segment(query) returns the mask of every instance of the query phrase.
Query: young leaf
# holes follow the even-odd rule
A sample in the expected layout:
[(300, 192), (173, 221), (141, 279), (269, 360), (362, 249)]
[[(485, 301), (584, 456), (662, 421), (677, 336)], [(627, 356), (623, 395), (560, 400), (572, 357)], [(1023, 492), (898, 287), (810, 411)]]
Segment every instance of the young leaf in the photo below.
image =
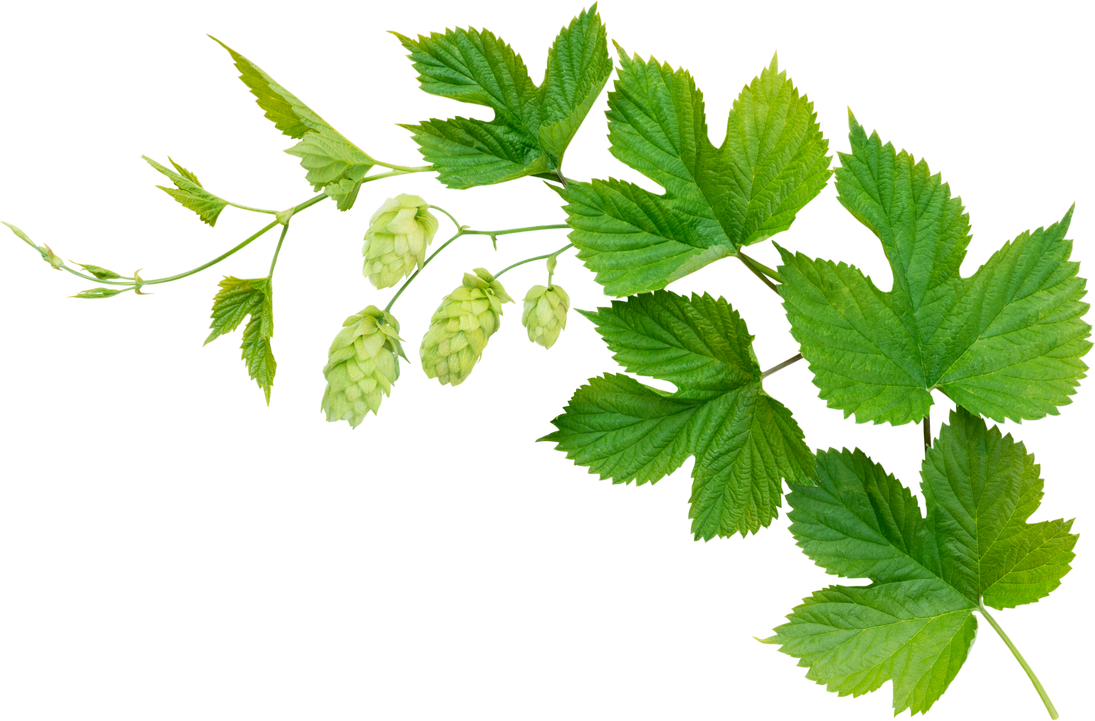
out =
[(104, 280), (119, 279), (123, 277), (115, 272), (95, 265), (84, 264), (76, 263), (82, 268), (93, 275), (96, 279)]
[(1022, 445), (961, 408), (954, 412), (922, 466), (922, 486), (928, 513), (924, 518), (912, 493), (859, 450), (818, 453), (817, 487), (795, 487), (788, 496), (792, 532), (803, 552), (829, 573), (848, 578), (870, 578), (871, 586), (832, 586), (804, 600), (766, 642), (775, 643), (809, 669), (807, 677), (841, 695), (861, 695), (893, 680), (894, 711), (926, 712), (944, 692), (965, 661), (978, 627), (973, 612), (983, 604), (1000, 609), (1035, 602), (1049, 594), (1069, 571), (1077, 536), (1069, 533), (1072, 521), (1027, 522), (1044, 493), (1038, 467)]
[(797, 214), (825, 185), (831, 173), (827, 141), (822, 135), (811, 103), (778, 68), (776, 59), (740, 93), (729, 115), (726, 139), (718, 149), (709, 140), (702, 95), (688, 71), (626, 55), (620, 48), (621, 67), (609, 99), (609, 136), (613, 155), (666, 189), (659, 196), (628, 182), (611, 179), (589, 183), (572, 182), (558, 192), (565, 198), (572, 243), (609, 295), (623, 295), (657, 289), (712, 262), (789, 228)]
[(361, 181), (376, 161), (343, 136), (296, 97), (280, 85), (256, 65), (215, 38), (211, 38), (228, 51), (241, 75), (241, 79), (250, 89), (265, 114), (283, 134), (301, 141), (284, 152), (300, 158), (302, 167), (307, 171), (306, 179), (318, 191), (322, 191), (336, 201), (339, 210), (348, 210), (356, 199)]
[(228, 205), (226, 201), (212, 194), (205, 190), (194, 174), (179, 165), (169, 158), (176, 171), (170, 169), (145, 156), (142, 156), (153, 168), (170, 179), (175, 187), (171, 188), (161, 186), (157, 186), (185, 207), (198, 214), (201, 220), (213, 227), (222, 210)]
[(961, 202), (926, 164), (870, 135), (850, 116), (852, 155), (842, 154), (836, 183), (841, 203), (880, 238), (893, 273), (892, 290), (883, 292), (854, 266), (813, 259), (781, 249), (780, 290), (792, 329), (827, 404), (862, 422), (901, 424), (922, 419), (932, 403), (930, 390), (938, 389), (972, 412), (998, 420), (1036, 420), (1067, 404), (1088, 367), (1080, 359), (1090, 350), (1090, 326), (1082, 318), (1089, 306), (1082, 302), (1086, 281), (1077, 276), (1078, 264), (1069, 260), (1072, 242), (1066, 239), (1072, 208), (1059, 223), (1023, 234), (1002, 247), (968, 279), (958, 273), (970, 239), (969, 221)]
[(112, 297), (130, 289), (131, 288), (103, 288), (101, 287), (82, 291), (70, 297), (82, 299), (100, 299)]
[(411, 131), (425, 159), (437, 168), (440, 180), (451, 188), (462, 188), (497, 183), (525, 176), (560, 177), (564, 152), (612, 72), (612, 63), (607, 51), (607, 35), (594, 5), (561, 30), (549, 52), (544, 82), (538, 87), (533, 83), (521, 57), (506, 43), (489, 31), (459, 28), (414, 39), (393, 32), (409, 52), (424, 92), (494, 109), (495, 118), (490, 122), (458, 117), (446, 120), (431, 119), (416, 125), (402, 125)]
[(245, 318), (250, 317), (242, 335), (242, 355), (250, 376), (263, 389), (268, 405), (276, 367), (270, 343), (273, 333), (272, 286), (268, 278), (243, 280), (233, 277), (225, 277), (220, 283), (213, 302), (211, 332), (207, 338), (205, 344), (236, 329)]
[(755, 532), (771, 523), (781, 506), (782, 480), (810, 484), (815, 460), (789, 410), (765, 393), (746, 324), (725, 300), (706, 295), (687, 297), (661, 291), (612, 302), (612, 306), (583, 314), (592, 320), (624, 370), (674, 383), (678, 391), (670, 393), (651, 388), (623, 375), (609, 374), (595, 378), (577, 390), (562, 415), (551, 421), (559, 429), (540, 440), (551, 441), (573, 461), (616, 483), (653, 483), (679, 468), (689, 456), (696, 456), (690, 514), (696, 539)]

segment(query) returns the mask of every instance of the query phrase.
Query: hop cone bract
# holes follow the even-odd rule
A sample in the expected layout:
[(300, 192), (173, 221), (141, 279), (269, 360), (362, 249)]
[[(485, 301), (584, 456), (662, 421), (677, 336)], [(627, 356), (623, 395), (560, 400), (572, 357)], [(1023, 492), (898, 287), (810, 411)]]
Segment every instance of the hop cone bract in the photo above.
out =
[(570, 303), (569, 296), (559, 285), (544, 286), (535, 284), (526, 294), (522, 316), (522, 323), (527, 329), (529, 339), (548, 349), (555, 343), (566, 324), (566, 318)]
[(424, 263), (426, 250), (438, 228), (438, 221), (428, 210), (428, 204), (418, 196), (401, 194), (385, 201), (372, 217), (363, 248), (365, 258), (363, 271), (373, 285), (379, 289), (393, 286)]
[(499, 327), (503, 303), (513, 302), (500, 283), (485, 269), (479, 268), (473, 273), (465, 273), (462, 285), (446, 296), (431, 318), (431, 324), (422, 341), (420, 352), (423, 367), (428, 377), (436, 378), (443, 384), (459, 385), (466, 379), (479, 359), (490, 337)]
[(398, 335), (399, 324), (392, 315), (373, 306), (369, 306), (360, 312), (347, 318), (330, 347), (328, 364), (322, 370), (328, 382), (321, 402), (328, 421), (347, 420), (353, 428), (359, 425), (369, 411), (377, 413), (384, 395), (390, 395), (392, 385), (399, 376), (398, 355), (405, 358)]

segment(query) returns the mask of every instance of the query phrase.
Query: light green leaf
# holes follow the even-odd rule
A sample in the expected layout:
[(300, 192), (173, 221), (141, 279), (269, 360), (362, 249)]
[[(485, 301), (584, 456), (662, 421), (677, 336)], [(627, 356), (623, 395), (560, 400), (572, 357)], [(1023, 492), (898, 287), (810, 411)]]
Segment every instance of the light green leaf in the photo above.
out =
[(219, 215), (228, 204), (228, 202), (206, 191), (200, 183), (195, 175), (168, 158), (177, 171), (172, 170), (145, 156), (142, 156), (153, 168), (170, 179), (175, 187), (171, 188), (161, 186), (157, 186), (185, 207), (196, 213), (202, 221), (213, 227)]
[(446, 120), (433, 119), (414, 125), (402, 125), (411, 131), (425, 159), (437, 168), (440, 180), (451, 188), (463, 188), (496, 183), (525, 176), (559, 177), (566, 148), (606, 83), (612, 69), (605, 30), (594, 4), (561, 30), (549, 52), (545, 77), (540, 86), (534, 84), (520, 55), (490, 31), (460, 28), (413, 39), (393, 32), (409, 52), (424, 92), (494, 109), (495, 118), (489, 122), (458, 117)]
[(781, 651), (800, 659), (800, 665), (808, 667), (807, 678), (842, 696), (859, 696), (875, 690), (892, 680), (895, 714), (909, 708), (912, 714), (926, 712), (949, 686), (965, 661), (975, 639), (978, 626), (971, 607), (941, 582), (927, 579), (864, 587), (833, 586), (815, 593), (796, 608), (789, 623), (776, 629), (777, 635), (765, 641), (782, 645)]
[(215, 38), (211, 38), (228, 51), (241, 75), (241, 79), (249, 88), (266, 115), (283, 134), (301, 141), (285, 152), (299, 158), (307, 173), (306, 178), (317, 191), (322, 191), (336, 201), (339, 210), (348, 210), (354, 203), (362, 179), (376, 161), (343, 136), (295, 96), (280, 85), (256, 65)]
[(76, 263), (82, 268), (93, 275), (98, 279), (103, 280), (119, 279), (123, 277), (115, 272), (95, 265), (84, 264)]
[(211, 333), (206, 339), (205, 344), (236, 329), (245, 318), (249, 318), (242, 335), (242, 355), (250, 376), (263, 389), (268, 405), (276, 367), (270, 343), (273, 334), (272, 285), (268, 278), (254, 279), (240, 279), (226, 276), (219, 284), (219, 289), (214, 298), (212, 313)]
[(632, 297), (593, 312), (579, 311), (595, 323), (598, 331), (614, 354), (614, 358), (629, 372), (665, 380), (675, 384), (681, 397), (705, 400), (722, 395), (727, 388), (742, 386), (756, 380), (760, 373), (751, 345), (753, 339), (740, 315), (723, 299), (714, 299), (709, 295), (688, 297), (665, 291)]
[(804, 600), (766, 642), (775, 643), (809, 669), (807, 677), (841, 695), (862, 695), (892, 680), (895, 711), (925, 712), (941, 697), (964, 663), (976, 634), (980, 602), (998, 609), (1038, 601), (1059, 585), (1071, 562), (1077, 536), (1069, 533), (1072, 521), (1026, 522), (1039, 505), (1042, 489), (1037, 467), (1022, 445), (961, 408), (954, 412), (922, 466), (922, 488), (928, 506), (925, 518), (909, 490), (858, 450), (818, 453), (816, 487), (795, 487), (788, 496), (792, 533), (805, 553), (829, 573), (850, 578), (869, 578), (873, 583), (865, 587), (832, 586)]
[(780, 290), (793, 333), (828, 405), (865, 422), (901, 424), (922, 419), (932, 403), (930, 390), (939, 389), (963, 407), (996, 420), (1034, 420), (1053, 413), (1067, 403), (1087, 368), (1081, 359), (1090, 349), (1090, 325), (1083, 321), (1085, 280), (1077, 276), (1078, 264), (1069, 260), (1072, 243), (1066, 239), (1072, 208), (1059, 223), (1023, 234), (1005, 245), (968, 279), (958, 275), (970, 238), (969, 220), (960, 201), (926, 164), (870, 135), (850, 116), (852, 155), (842, 154), (836, 182), (841, 203), (880, 238), (893, 272), (893, 289), (884, 292), (854, 266), (810, 258), (781, 249)]
[(659, 196), (631, 183), (612, 179), (588, 183), (572, 182), (558, 192), (566, 199), (570, 238), (609, 295), (621, 295), (657, 289), (712, 262), (789, 228), (798, 213), (825, 185), (831, 174), (827, 140), (821, 134), (812, 105), (778, 68), (776, 59), (742, 90), (729, 115), (726, 139), (717, 149), (709, 138), (702, 95), (688, 71), (626, 55), (620, 48), (621, 69), (609, 98), (609, 136), (613, 155), (666, 189)]
[(545, 76), (539, 92), (540, 108), (540, 120), (537, 137), (547, 156), (561, 161), (567, 148), (587, 114), (605, 86), (614, 66), (607, 50), (607, 34), (594, 3), (588, 11), (584, 11), (559, 33), (549, 51)]
[(629, 298), (585, 315), (591, 319), (625, 370), (674, 383), (678, 389), (672, 394), (643, 385), (627, 376), (611, 374), (595, 378), (576, 392), (562, 415), (551, 421), (558, 429), (540, 440), (552, 441), (575, 462), (616, 483), (653, 483), (679, 468), (690, 455), (696, 457), (690, 515), (697, 539), (755, 532), (771, 523), (781, 503), (783, 479), (796, 483), (811, 483), (814, 459), (788, 409), (763, 391), (761, 376), (746, 325), (726, 301), (706, 295), (686, 297), (663, 291)]
[(129, 288), (103, 288), (101, 287), (82, 291), (70, 297), (82, 299), (100, 299), (112, 297), (131, 289)]
[(164, 158), (174, 170), (188, 180), (197, 185), (208, 188), (209, 184), (204, 181), (199, 175), (190, 168), (186, 167), (180, 159), (174, 157), (170, 152)]

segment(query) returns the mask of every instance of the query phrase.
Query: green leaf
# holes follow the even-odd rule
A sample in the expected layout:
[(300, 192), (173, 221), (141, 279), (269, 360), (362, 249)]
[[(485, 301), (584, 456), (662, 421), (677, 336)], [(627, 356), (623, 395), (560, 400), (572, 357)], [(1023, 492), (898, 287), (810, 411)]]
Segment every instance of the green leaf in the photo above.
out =
[(740, 386), (756, 379), (760, 372), (751, 347), (753, 337), (738, 313), (723, 299), (714, 299), (710, 295), (685, 297), (666, 290), (612, 302), (610, 306), (582, 314), (592, 320), (619, 363), (629, 372), (669, 381), (677, 386), (683, 398), (707, 400), (722, 394), (727, 388)]
[(76, 263), (82, 268), (93, 275), (98, 279), (103, 280), (119, 279), (124, 277), (115, 272), (98, 266)]
[(558, 429), (540, 440), (551, 441), (573, 461), (616, 483), (653, 483), (679, 468), (689, 456), (696, 456), (690, 514), (696, 539), (756, 532), (772, 522), (781, 503), (783, 479), (796, 483), (811, 483), (814, 460), (789, 410), (762, 390), (761, 372), (751, 346), (752, 338), (744, 322), (725, 300), (706, 295), (687, 297), (663, 291), (616, 301), (594, 313), (582, 312), (592, 320), (624, 370), (674, 383), (678, 390), (670, 393), (648, 387), (627, 376), (610, 374), (592, 379), (574, 394), (563, 414), (551, 421)]
[(145, 156), (142, 156), (153, 168), (170, 179), (175, 187), (171, 188), (161, 186), (157, 186), (185, 207), (196, 213), (203, 222), (213, 226), (228, 202), (212, 194), (205, 190), (194, 174), (179, 165), (169, 158), (176, 171), (170, 169)]
[(242, 335), (242, 357), (248, 369), (249, 375), (263, 389), (268, 405), (276, 367), (270, 343), (273, 333), (272, 284), (268, 278), (246, 280), (226, 276), (219, 284), (219, 289), (213, 301), (211, 332), (204, 343), (207, 344), (218, 337), (233, 332), (245, 318), (249, 318)]
[(423, 156), (438, 172), (440, 181), (453, 188), (466, 188), (503, 182), (530, 175), (539, 175), (549, 171), (549, 161), (538, 150), (527, 134), (516, 131), (504, 125), (457, 117), (449, 120), (427, 120), (416, 126), (402, 125), (412, 132)]
[(828, 405), (845, 411), (845, 417), (854, 411), (857, 421), (904, 423), (923, 419), (932, 403), (928, 382), (918, 358), (920, 347), (902, 327), (883, 293), (854, 266), (826, 261), (815, 261), (800, 255), (785, 254), (779, 273), (783, 281), (780, 291), (793, 334), (814, 375), (814, 381)]
[(966, 295), (940, 330), (944, 333), (962, 334), (948, 345), (948, 354), (932, 370), (939, 370), (937, 386), (958, 403), (971, 410), (994, 419), (1035, 419), (1058, 413), (1057, 407), (1068, 404), (1088, 366), (1080, 359), (1090, 350), (1090, 325), (1082, 320), (1089, 306), (1079, 300), (1085, 295), (1086, 280), (1077, 277), (1079, 263), (1069, 261), (1071, 241), (1065, 239), (1072, 212), (1071, 208), (1059, 224), (1021, 236), (992, 256), (969, 282)]
[(822, 190), (831, 174), (827, 140), (822, 135), (811, 103), (778, 68), (776, 59), (742, 90), (729, 115), (726, 138), (718, 148), (709, 139), (702, 94), (688, 71), (626, 55), (620, 48), (621, 67), (609, 100), (609, 138), (613, 155), (666, 189), (660, 196), (634, 184), (613, 179), (588, 183), (572, 182), (559, 191), (565, 200), (571, 239), (580, 256), (611, 296), (657, 289), (716, 260), (789, 228), (798, 212)]
[(241, 79), (250, 89), (265, 114), (283, 134), (301, 141), (284, 152), (299, 158), (302, 166), (307, 172), (306, 178), (317, 191), (322, 191), (336, 201), (339, 210), (348, 210), (354, 203), (363, 178), (376, 161), (343, 136), (295, 96), (280, 85), (256, 65), (215, 38), (211, 38), (228, 51), (241, 75)]
[(202, 187), (209, 187), (209, 184), (204, 181), (196, 172), (186, 167), (182, 162), (173, 156), (169, 152), (165, 159), (178, 174), (185, 176), (185, 178), (193, 183)]
[(959, 198), (924, 163), (870, 135), (850, 116), (852, 155), (841, 154), (842, 167), (836, 173), (840, 202), (879, 237), (893, 273), (892, 289), (884, 292), (854, 266), (810, 258), (781, 249), (780, 290), (793, 333), (828, 405), (865, 422), (900, 424), (923, 419), (932, 403), (930, 390), (939, 389), (969, 411), (995, 419), (1031, 420), (1058, 413), (1058, 407), (1067, 404), (1088, 367), (1080, 360), (1088, 352), (1091, 327), (1082, 318), (1089, 307), (1082, 300), (1087, 282), (1077, 276), (1078, 264), (1069, 260), (1072, 243), (1065, 238), (1073, 212), (1071, 208), (1059, 223), (1023, 234), (1006, 244), (968, 279), (958, 275), (970, 238), (970, 223)]
[(605, 29), (594, 4), (561, 30), (549, 52), (544, 80), (539, 87), (534, 84), (520, 55), (490, 31), (460, 28), (413, 39), (393, 32), (409, 52), (424, 92), (494, 109), (495, 117), (491, 122), (457, 117), (446, 120), (433, 119), (414, 125), (402, 125), (411, 131), (425, 159), (437, 168), (440, 180), (451, 188), (463, 188), (496, 183), (525, 176), (561, 177), (561, 167), (566, 148), (606, 83), (612, 69)]
[(131, 289), (129, 288), (103, 288), (101, 287), (82, 291), (70, 297), (84, 299), (99, 299), (112, 297)]
[(607, 48), (607, 34), (594, 3), (588, 11), (584, 11), (559, 33), (549, 51), (544, 81), (540, 89), (540, 122), (537, 134), (540, 145), (548, 156), (561, 162), (567, 147), (594, 103), (602, 91), (613, 69), (613, 64)]
[(1057, 587), (1069, 568), (1077, 536), (1069, 533), (1072, 521), (1027, 522), (1043, 496), (1038, 467), (1022, 445), (961, 408), (953, 412), (922, 466), (922, 488), (928, 512), (924, 518), (912, 493), (859, 450), (818, 453), (816, 487), (795, 487), (788, 496), (792, 533), (805, 554), (830, 573), (847, 578), (869, 578), (871, 586), (827, 588), (804, 600), (766, 642), (775, 643), (809, 669), (807, 677), (841, 695), (861, 695), (893, 680), (894, 711), (926, 712), (944, 692), (965, 661), (978, 627), (973, 614), (982, 602), (997, 609), (1035, 602)]

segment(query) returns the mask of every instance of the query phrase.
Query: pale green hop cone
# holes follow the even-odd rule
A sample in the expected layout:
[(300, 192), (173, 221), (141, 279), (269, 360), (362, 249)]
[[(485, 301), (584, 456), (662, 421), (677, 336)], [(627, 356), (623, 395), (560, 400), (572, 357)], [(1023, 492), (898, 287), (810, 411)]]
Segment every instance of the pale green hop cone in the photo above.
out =
[(529, 339), (547, 349), (553, 345), (566, 325), (566, 319), (570, 304), (569, 295), (560, 287), (554, 284), (549, 286), (537, 285), (530, 288), (524, 300), (522, 323), (527, 329)]
[(384, 395), (390, 395), (392, 385), (399, 376), (398, 356), (405, 358), (398, 335), (399, 324), (392, 315), (373, 306), (369, 306), (360, 312), (347, 318), (329, 350), (329, 360), (323, 371), (327, 382), (322, 401), (322, 408), (329, 422), (345, 420), (353, 427), (359, 425), (369, 411), (377, 413)]
[(438, 219), (428, 211), (428, 204), (418, 196), (402, 194), (385, 201), (372, 217), (363, 248), (364, 262), (363, 272), (377, 289), (394, 286), (424, 263), (426, 251), (438, 228)]
[(421, 343), (420, 354), (423, 368), (428, 377), (436, 378), (443, 384), (459, 385), (466, 379), (481, 356), (489, 338), (499, 327), (503, 303), (514, 302), (500, 283), (486, 270), (479, 268), (473, 273), (465, 273), (462, 285), (446, 296), (431, 318), (431, 324)]

